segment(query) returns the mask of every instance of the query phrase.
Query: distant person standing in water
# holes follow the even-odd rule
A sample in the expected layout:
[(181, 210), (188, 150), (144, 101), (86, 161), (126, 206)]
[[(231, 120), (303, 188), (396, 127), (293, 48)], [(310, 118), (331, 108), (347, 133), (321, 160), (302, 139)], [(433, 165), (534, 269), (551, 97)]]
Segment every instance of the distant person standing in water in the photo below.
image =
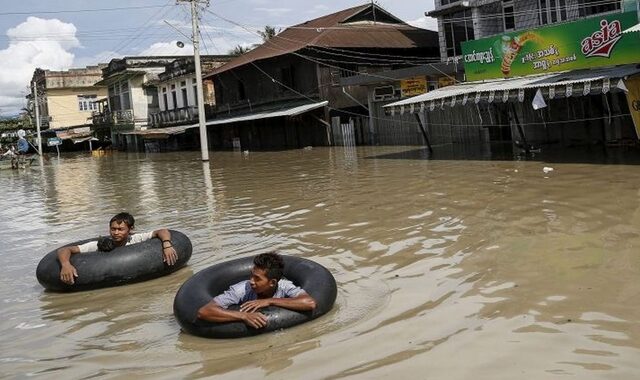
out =
[(25, 137), (26, 134), (24, 130), (20, 129), (17, 133), (19, 138), (18, 140), (17, 147), (18, 145), (17, 153), (23, 155), (28, 153), (29, 149), (29, 144)]
[(166, 229), (161, 229), (150, 232), (133, 234), (135, 220), (131, 214), (124, 212), (116, 215), (109, 221), (110, 238), (103, 238), (79, 245), (65, 247), (58, 249), (57, 255), (61, 265), (60, 280), (68, 284), (74, 284), (75, 280), (79, 275), (76, 269), (70, 262), (71, 255), (74, 254), (101, 251), (109, 251), (115, 248), (138, 243), (149, 240), (153, 238), (159, 238), (162, 242), (163, 261), (169, 265), (174, 265), (179, 258), (172, 244), (170, 231)]

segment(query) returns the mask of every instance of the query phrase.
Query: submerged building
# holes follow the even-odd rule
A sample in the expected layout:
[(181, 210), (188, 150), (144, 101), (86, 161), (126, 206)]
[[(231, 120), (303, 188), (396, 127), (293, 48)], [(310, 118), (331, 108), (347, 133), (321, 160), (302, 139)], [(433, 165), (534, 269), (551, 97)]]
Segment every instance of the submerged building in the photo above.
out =
[[(437, 33), (410, 26), (376, 4), (367, 4), (320, 17), (288, 28), (247, 53), (236, 58), (212, 72), (207, 78), (212, 80), (215, 88), (216, 104), (214, 118), (208, 121), (211, 146), (221, 148), (240, 146), (244, 149), (274, 149), (339, 144), (347, 137), (362, 143), (368, 143), (371, 138), (368, 107), (368, 89), (357, 85), (351, 86), (341, 83), (341, 79), (358, 75), (383, 76), (386, 71), (424, 64), (439, 59)], [(345, 123), (352, 126), (348, 131), (341, 128)]]
[(635, 33), (622, 33), (638, 23), (637, 1), (595, 1), (581, 0), (553, 1), (436, 1), (436, 10), (427, 14), (438, 17), (441, 60), (464, 66), (465, 80), (455, 85), (389, 104), (387, 108), (389, 116), (397, 118), (408, 113), (417, 116), (430, 144), (508, 142), (518, 151), (529, 152), (553, 146), (600, 145), (625, 145), (637, 143), (640, 118), (635, 119), (640, 69), (640, 36)]
[[(44, 138), (60, 138), (63, 142), (64, 148), (68, 150), (74, 150), (88, 148), (92, 137), (92, 130), (93, 125), (92, 114), (97, 108), (97, 100), (107, 95), (107, 88), (98, 84), (101, 79), (102, 69), (107, 65), (97, 65), (83, 68), (75, 68), (63, 71), (44, 70), (39, 68), (34, 71), (31, 82), (31, 88), (35, 87), (38, 92), (38, 101), (37, 105), (39, 113), (41, 130), (46, 131)], [(33, 106), (35, 99), (32, 92), (28, 97)], [(47, 146), (47, 140), (43, 140), (43, 146)]]

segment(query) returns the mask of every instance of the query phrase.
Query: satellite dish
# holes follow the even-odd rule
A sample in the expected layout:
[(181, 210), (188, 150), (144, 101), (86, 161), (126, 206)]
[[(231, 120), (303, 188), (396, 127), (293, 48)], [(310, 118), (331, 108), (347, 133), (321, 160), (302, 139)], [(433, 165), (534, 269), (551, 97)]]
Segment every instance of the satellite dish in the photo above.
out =
[(177, 47), (182, 48), (184, 47), (184, 43), (181, 41), (177, 41), (176, 44)]

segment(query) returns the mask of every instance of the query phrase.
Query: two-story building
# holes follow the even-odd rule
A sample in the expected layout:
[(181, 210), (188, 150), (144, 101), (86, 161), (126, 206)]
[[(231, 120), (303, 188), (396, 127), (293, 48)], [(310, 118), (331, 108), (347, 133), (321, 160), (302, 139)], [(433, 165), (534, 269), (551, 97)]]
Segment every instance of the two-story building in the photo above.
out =
[(148, 57), (140, 56), (112, 59), (107, 66), (102, 69), (102, 80), (96, 84), (107, 87), (107, 97), (97, 102), (98, 108), (93, 115), (93, 122), (99, 136), (109, 136), (115, 146), (126, 147), (127, 144), (140, 145), (135, 135), (124, 135), (120, 132), (124, 132), (145, 129), (149, 126), (149, 115), (160, 111), (159, 104), (158, 91), (156, 86), (159, 75), (165, 71), (166, 66), (180, 57), (176, 56), (156, 56)]
[(438, 18), (441, 57), (443, 61), (463, 65), (466, 82), (386, 105), (390, 116), (398, 117), (407, 113), (417, 113), (423, 118), (420, 123), (427, 132), (434, 126), (449, 128), (453, 143), (509, 143), (516, 153), (561, 150), (567, 146), (594, 145), (610, 146), (632, 144), (638, 140), (640, 128), (634, 128), (634, 98), (630, 89), (637, 87), (640, 59), (638, 34), (622, 32), (638, 23), (638, 2), (634, 0), (610, 0), (606, 1), (570, 0), (436, 1), (436, 9), (427, 14)]
[[(75, 68), (64, 71), (59, 71), (36, 69), (31, 79), (31, 89), (35, 83), (38, 93), (38, 107), (41, 129), (50, 131), (46, 133), (44, 137), (60, 137), (64, 141), (64, 149), (70, 150), (75, 149), (81, 149), (85, 146), (76, 144), (91, 140), (92, 112), (97, 109), (96, 101), (106, 96), (107, 92), (106, 87), (97, 84), (101, 79), (103, 64), (81, 68)], [(35, 100), (32, 92), (28, 97), (32, 105)], [(43, 144), (46, 148), (46, 140)]]
[(354, 135), (362, 136), (362, 141), (368, 141), (368, 90), (361, 86), (345, 86), (340, 83), (341, 78), (362, 74), (383, 77), (385, 71), (406, 67), (417, 66), (439, 59), (437, 33), (412, 27), (374, 3), (347, 9), (299, 24), (288, 28), (247, 53), (232, 60), (212, 73), (208, 78), (213, 80), (217, 105), (215, 118), (206, 122), (210, 126), (211, 146), (227, 148), (240, 144), (243, 149), (273, 149), (314, 145), (329, 145), (342, 138), (341, 124), (353, 120), (358, 128)]

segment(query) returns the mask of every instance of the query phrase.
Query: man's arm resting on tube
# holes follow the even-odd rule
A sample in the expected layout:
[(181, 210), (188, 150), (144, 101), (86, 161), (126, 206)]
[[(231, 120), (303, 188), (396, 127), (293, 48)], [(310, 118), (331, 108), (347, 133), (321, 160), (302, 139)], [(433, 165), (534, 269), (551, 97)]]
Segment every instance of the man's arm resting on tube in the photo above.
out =
[(221, 307), (213, 301), (210, 302), (198, 310), (197, 318), (202, 320), (219, 323), (226, 322), (241, 321), (253, 328), (259, 328), (267, 326), (267, 317), (259, 312), (248, 312), (228, 310)]

